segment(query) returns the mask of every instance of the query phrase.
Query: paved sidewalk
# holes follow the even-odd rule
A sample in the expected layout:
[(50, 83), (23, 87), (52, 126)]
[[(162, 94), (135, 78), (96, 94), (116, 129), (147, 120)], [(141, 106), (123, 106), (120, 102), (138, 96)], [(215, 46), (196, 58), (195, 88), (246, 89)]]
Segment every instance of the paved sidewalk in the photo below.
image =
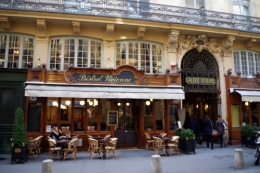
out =
[[(229, 146), (226, 148), (219, 148), (217, 143), (215, 146), (214, 151), (206, 147), (204, 142), (202, 145), (197, 145), (196, 152), (195, 154), (191, 153), (189, 154), (181, 153), (180, 155), (166, 156), (161, 156), (161, 161), (163, 173), (260, 173), (260, 164), (257, 166), (254, 165), (254, 148), (241, 147), (240, 145), (234, 146)], [(150, 173), (151, 165), (151, 157), (153, 154), (153, 150), (148, 150), (139, 149), (135, 150), (117, 150), (118, 159), (114, 159), (111, 157), (107, 160), (102, 160), (97, 158), (97, 155), (94, 156), (93, 160), (89, 160), (89, 152), (78, 152), (77, 156), (77, 160), (70, 159), (64, 161), (54, 160), (53, 165), (54, 169), (54, 173)], [(42, 161), (48, 158), (46, 151), (40, 157), (35, 159), (29, 158), (25, 164), (11, 164), (10, 159), (2, 160), (0, 162), (0, 173), (42, 173)], [(243, 149), (246, 168), (244, 169), (234, 169), (233, 165), (234, 161), (234, 149), (239, 148)], [(10, 155), (0, 155), (0, 157), (6, 157), (10, 158)]]

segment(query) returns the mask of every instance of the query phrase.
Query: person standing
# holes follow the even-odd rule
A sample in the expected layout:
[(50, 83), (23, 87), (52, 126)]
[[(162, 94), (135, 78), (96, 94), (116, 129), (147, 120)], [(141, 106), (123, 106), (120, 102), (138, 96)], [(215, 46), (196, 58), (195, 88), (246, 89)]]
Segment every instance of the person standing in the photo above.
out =
[(213, 130), (212, 120), (207, 116), (209, 115), (205, 115), (205, 117), (203, 121), (204, 131), (205, 137), (206, 135), (207, 142), (207, 146), (209, 149), (209, 142), (211, 143), (211, 147), (212, 151), (214, 149), (213, 144), (213, 138), (212, 134)]
[[(195, 115), (192, 115), (190, 121), (189, 120), (190, 125), (190, 129), (192, 130), (196, 137), (197, 139), (199, 136), (199, 124)], [(196, 148), (196, 143), (194, 140), (194, 142)]]
[(226, 127), (226, 124), (224, 120), (223, 120), (221, 115), (218, 115), (218, 118), (216, 122), (216, 131), (217, 129), (220, 145), (220, 147), (223, 147), (223, 135), (225, 132), (224, 123)]

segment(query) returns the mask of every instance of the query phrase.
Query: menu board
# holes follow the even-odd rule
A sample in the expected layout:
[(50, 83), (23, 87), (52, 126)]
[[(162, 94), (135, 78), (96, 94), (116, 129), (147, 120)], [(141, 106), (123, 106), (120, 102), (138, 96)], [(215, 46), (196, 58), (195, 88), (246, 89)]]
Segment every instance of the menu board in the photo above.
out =
[(118, 124), (118, 111), (108, 111), (107, 121), (107, 125), (110, 126), (117, 126)]

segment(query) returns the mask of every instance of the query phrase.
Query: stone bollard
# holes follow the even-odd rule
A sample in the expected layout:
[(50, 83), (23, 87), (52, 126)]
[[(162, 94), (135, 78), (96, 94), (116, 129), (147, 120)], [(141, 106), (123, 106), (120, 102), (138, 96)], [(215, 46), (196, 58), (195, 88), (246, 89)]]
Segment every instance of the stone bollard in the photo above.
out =
[(241, 149), (234, 149), (234, 168), (239, 169), (243, 169), (245, 168), (245, 164), (243, 150)]
[(151, 160), (151, 172), (149, 173), (162, 173), (162, 171), (161, 160), (160, 155), (152, 155)]
[(47, 159), (43, 161), (42, 162), (42, 173), (53, 173), (53, 160), (51, 159)]

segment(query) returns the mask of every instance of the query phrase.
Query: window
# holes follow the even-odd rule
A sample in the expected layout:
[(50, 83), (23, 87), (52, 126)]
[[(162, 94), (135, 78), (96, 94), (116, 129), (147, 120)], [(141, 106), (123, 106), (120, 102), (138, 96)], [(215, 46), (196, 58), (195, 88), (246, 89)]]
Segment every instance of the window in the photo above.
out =
[(243, 50), (239, 51), (234, 51), (234, 60), (235, 72), (236, 72), (240, 71), (242, 76), (253, 76), (258, 72), (260, 72), (260, 57), (259, 53), (251, 51), (246, 51)]
[(243, 15), (249, 15), (249, 0), (233, 0), (233, 12), (234, 14)]
[(34, 47), (34, 38), (29, 36), (23, 35), (0, 34), (0, 68), (27, 68), (27, 64), (31, 64), (32, 68), (33, 67)]
[(62, 38), (52, 38), (50, 41), (50, 55), (49, 53), (50, 60), (49, 67), (47, 67), (51, 69), (62, 70), (67, 70), (69, 66), (80, 67), (101, 67), (101, 54), (102, 50), (101, 47), (102, 45), (100, 40), (91, 39), (87, 38), (69, 38), (66, 37)]
[(204, 0), (186, 0), (185, 3), (186, 3), (186, 7), (190, 8), (203, 9), (204, 9)]
[(116, 67), (118, 67), (125, 64), (131, 65), (137, 68), (138, 69), (144, 69), (146, 73), (153, 73), (157, 72), (158, 73), (162, 73), (162, 45), (153, 43), (145, 42), (135, 42), (130, 41), (128, 42), (120, 42), (116, 43)]

